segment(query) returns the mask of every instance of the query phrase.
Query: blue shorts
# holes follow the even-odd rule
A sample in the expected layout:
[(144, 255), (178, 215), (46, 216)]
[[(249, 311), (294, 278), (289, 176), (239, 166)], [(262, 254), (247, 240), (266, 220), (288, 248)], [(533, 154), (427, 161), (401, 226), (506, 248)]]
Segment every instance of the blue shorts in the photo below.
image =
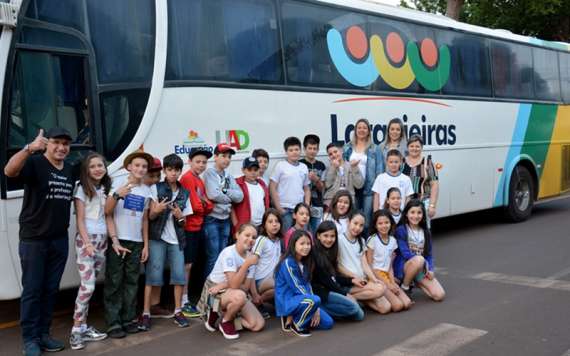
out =
[(162, 286), (164, 283), (163, 279), (164, 273), (164, 268), (167, 262), (170, 269), (170, 285), (186, 285), (185, 274), (184, 251), (180, 250), (179, 245), (175, 244), (170, 244), (162, 240), (149, 240), (149, 258), (146, 265), (146, 285), (155, 286)]

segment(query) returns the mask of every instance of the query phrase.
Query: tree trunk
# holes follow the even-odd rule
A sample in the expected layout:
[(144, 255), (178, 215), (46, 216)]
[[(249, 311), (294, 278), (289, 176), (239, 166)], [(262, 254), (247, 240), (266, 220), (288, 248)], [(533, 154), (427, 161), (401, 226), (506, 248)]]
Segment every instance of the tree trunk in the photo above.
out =
[(446, 16), (458, 21), (462, 7), (464, 3), (464, 0), (447, 0)]

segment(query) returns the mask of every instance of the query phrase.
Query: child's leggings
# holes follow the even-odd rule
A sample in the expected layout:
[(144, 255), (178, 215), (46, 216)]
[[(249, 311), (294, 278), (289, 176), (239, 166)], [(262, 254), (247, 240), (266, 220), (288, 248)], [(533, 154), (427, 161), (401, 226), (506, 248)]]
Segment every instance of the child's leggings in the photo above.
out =
[(95, 289), (95, 285), (97, 276), (104, 266), (105, 260), (105, 252), (107, 248), (107, 235), (89, 235), (91, 243), (94, 248), (94, 255), (89, 257), (86, 253), (85, 245), (80, 235), (76, 234), (75, 245), (77, 260), (77, 265), (81, 282), (77, 297), (75, 302), (74, 319), (76, 321), (84, 322), (87, 317), (89, 306), (89, 302)]
[(306, 295), (296, 308), (291, 315), (293, 319), (293, 322), (297, 328), (302, 330), (307, 329), (310, 325), (311, 320), (316, 311), (319, 310), (320, 312), (320, 322), (316, 329), (331, 329), (334, 323), (332, 317), (324, 310), (319, 308), (321, 301), (319, 297), (315, 295)]

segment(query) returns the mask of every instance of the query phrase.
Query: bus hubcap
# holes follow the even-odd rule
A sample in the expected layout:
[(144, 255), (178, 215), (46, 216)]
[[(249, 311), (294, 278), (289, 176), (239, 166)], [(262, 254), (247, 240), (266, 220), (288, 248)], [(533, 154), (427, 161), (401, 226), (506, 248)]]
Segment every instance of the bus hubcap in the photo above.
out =
[(525, 211), (528, 207), (530, 203), (530, 189), (529, 182), (521, 178), (517, 183), (514, 194), (514, 198), (516, 206), (519, 211)]

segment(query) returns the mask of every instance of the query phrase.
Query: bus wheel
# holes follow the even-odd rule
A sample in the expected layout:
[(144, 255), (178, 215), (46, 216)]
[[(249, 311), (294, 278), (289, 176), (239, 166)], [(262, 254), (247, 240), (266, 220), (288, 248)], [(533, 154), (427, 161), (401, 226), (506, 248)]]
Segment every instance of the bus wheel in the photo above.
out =
[(533, 178), (527, 168), (521, 166), (517, 166), (512, 173), (509, 185), (509, 194), (508, 205), (505, 210), (506, 215), (509, 220), (513, 222), (520, 222), (526, 220), (530, 216), (534, 202), (535, 190)]

